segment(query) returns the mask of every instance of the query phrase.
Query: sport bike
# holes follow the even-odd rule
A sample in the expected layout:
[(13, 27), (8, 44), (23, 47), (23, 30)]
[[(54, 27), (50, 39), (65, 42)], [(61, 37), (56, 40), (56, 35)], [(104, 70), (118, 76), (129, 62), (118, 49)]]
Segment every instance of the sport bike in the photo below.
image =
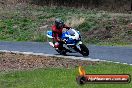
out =
[[(80, 32), (74, 29), (75, 28), (71, 28), (68, 30), (66, 30), (62, 32), (62, 36), (60, 38), (63, 42), (64, 40), (63, 45), (63, 49), (59, 50), (60, 49), (56, 48), (55, 49), (59, 54), (66, 55), (67, 52), (72, 53), (77, 53), (78, 52), (84, 56), (88, 56), (89, 54), (89, 49), (82, 43), (81, 38)], [(47, 37), (51, 39), (53, 39), (52, 35), (52, 31), (47, 31)], [(53, 42), (51, 42), (49, 41), (50, 46), (54, 47), (54, 46)]]

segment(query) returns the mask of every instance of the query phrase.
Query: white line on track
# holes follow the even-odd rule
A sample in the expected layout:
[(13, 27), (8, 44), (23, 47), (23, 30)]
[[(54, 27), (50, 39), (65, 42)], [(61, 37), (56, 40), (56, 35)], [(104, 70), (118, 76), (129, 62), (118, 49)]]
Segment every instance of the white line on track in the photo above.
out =
[(96, 59), (88, 58), (82, 57), (68, 56), (57, 55), (49, 54), (40, 53), (28, 52), (12, 51), (6, 50), (0, 50), (0, 52), (11, 53), (21, 54), (30, 55), (34, 55), (47, 56), (52, 56), (65, 58), (74, 59), (86, 60), (91, 61), (97, 61), (106, 62), (110, 62), (120, 64), (132, 65), (132, 64), (124, 63), (111, 61), (104, 60)]

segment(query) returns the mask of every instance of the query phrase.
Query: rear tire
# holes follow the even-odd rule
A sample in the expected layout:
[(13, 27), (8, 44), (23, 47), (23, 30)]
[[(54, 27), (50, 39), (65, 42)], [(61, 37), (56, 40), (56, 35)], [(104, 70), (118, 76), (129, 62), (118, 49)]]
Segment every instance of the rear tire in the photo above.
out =
[(79, 52), (84, 56), (88, 56), (89, 54), (89, 50), (84, 44), (80, 44), (81, 51)]
[(63, 50), (55, 49), (60, 55), (66, 55), (66, 50), (64, 48)]
[(62, 55), (66, 55), (66, 50), (63, 50), (59, 53)]

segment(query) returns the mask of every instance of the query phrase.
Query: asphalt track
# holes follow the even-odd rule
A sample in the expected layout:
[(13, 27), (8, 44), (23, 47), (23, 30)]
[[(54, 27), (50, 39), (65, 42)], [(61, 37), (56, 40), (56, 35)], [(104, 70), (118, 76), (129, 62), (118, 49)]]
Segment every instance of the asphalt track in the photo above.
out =
[[(88, 47), (90, 51), (90, 55), (87, 57), (82, 58), (86, 60), (89, 58), (94, 59), (96, 59), (110, 61), (123, 63), (132, 64), (132, 48), (128, 47), (121, 47), (107, 46), (103, 46), (89, 45)], [(0, 41), (0, 50), (16, 51), (25, 52), (41, 53), (55, 55), (57, 55), (57, 52), (51, 47), (50, 47), (48, 43), (31, 42), (10, 42)], [(73, 58), (73, 55), (75, 60), (78, 56), (78, 59), (80, 56), (80, 60), (83, 56), (82, 55), (78, 53), (74, 53), (70, 54), (68, 52), (68, 56), (72, 56)]]

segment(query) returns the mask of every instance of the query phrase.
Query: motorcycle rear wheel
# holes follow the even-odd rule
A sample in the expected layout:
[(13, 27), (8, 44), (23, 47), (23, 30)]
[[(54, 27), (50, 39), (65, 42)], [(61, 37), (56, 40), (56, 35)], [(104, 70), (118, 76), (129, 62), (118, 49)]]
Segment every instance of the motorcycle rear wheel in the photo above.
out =
[(66, 53), (66, 50), (62, 49), (64, 50), (54, 49), (61, 55), (66, 55), (67, 51)]

